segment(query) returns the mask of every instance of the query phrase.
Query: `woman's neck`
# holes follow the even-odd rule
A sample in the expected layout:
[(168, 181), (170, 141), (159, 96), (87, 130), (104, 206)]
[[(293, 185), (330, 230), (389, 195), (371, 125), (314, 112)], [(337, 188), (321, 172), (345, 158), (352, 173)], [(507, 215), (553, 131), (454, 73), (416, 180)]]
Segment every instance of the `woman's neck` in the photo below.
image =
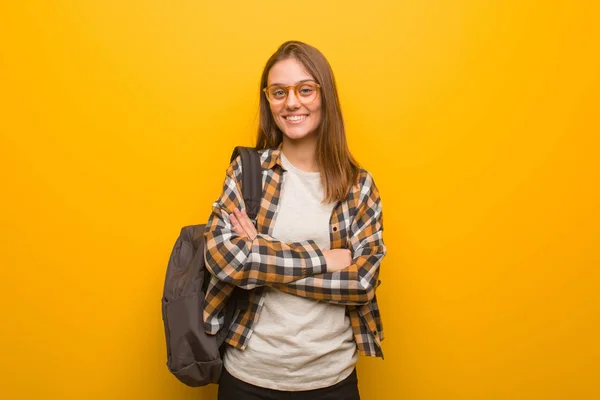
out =
[(284, 136), (283, 141), (282, 150), (286, 158), (296, 167), (301, 170), (308, 172), (319, 172), (319, 169), (316, 156), (317, 141), (311, 138), (305, 138), (305, 140), (291, 140)]

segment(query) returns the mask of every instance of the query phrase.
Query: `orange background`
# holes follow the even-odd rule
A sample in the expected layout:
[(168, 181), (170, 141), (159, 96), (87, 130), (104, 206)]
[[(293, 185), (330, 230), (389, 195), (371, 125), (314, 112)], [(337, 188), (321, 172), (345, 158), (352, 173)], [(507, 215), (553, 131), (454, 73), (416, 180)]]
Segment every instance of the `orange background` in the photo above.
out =
[(600, 53), (599, 8), (593, 1), (308, 1), (300, 2), (115, 1), (91, 2), (59, 0), (4, 2), (0, 6), (1, 292), (3, 296), (0, 395), (4, 399), (213, 399), (216, 388), (188, 389), (167, 372), (160, 302), (166, 262), (181, 225), (205, 222), (223, 179), (232, 147), (254, 144), (260, 74), (267, 59), (285, 39), (303, 40), (322, 50), (335, 69), (352, 152), (375, 177), (383, 198), (388, 255), (382, 265), (382, 285), (378, 292), (386, 331), (385, 360), (361, 359), (358, 366), (362, 397), (366, 400), (600, 399), (600, 217), (599, 213)]

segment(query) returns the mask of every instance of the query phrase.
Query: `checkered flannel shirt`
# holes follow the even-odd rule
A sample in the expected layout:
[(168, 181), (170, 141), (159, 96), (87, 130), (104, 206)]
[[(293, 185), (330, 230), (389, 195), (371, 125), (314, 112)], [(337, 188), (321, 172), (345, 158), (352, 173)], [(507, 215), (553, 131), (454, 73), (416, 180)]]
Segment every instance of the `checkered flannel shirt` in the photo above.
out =
[(345, 306), (350, 320), (359, 354), (368, 356), (383, 357), (381, 345), (384, 335), (375, 291), (378, 284), (379, 266), (387, 251), (382, 238), (383, 228), (381, 200), (373, 179), (369, 172), (361, 168), (358, 181), (345, 199), (335, 205), (330, 221), (331, 249), (350, 249), (352, 253), (352, 265), (340, 271), (327, 273), (325, 257), (314, 241), (282, 242), (272, 237), (281, 188), (286, 172), (280, 161), (281, 146), (259, 151), (262, 168), (263, 199), (255, 223), (258, 234), (254, 240), (234, 233), (229, 217), (235, 208), (245, 209), (242, 193), (242, 166), (240, 157), (234, 160), (227, 169), (222, 194), (214, 204), (204, 233), (206, 266), (211, 276), (205, 299), (204, 319), (205, 331), (209, 334), (216, 334), (224, 325), (225, 305), (235, 286), (249, 291), (248, 308), (236, 311), (226, 342), (243, 351), (248, 344), (264, 303), (264, 288), (268, 286), (290, 294)]

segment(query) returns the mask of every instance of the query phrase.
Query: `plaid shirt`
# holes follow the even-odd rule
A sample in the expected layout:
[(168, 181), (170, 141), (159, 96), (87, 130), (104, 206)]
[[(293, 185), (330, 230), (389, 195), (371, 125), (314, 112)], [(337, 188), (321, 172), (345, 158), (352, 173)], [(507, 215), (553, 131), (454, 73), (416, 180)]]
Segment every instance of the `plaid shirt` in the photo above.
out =
[(342, 271), (326, 273), (326, 258), (313, 240), (285, 243), (271, 237), (278, 208), (280, 190), (286, 175), (280, 160), (281, 146), (259, 151), (262, 167), (263, 195), (260, 209), (255, 222), (258, 234), (253, 241), (234, 232), (229, 217), (235, 208), (245, 209), (241, 186), (242, 165), (240, 156), (227, 169), (222, 195), (214, 204), (204, 233), (206, 266), (212, 276), (206, 293), (204, 315), (205, 332), (215, 334), (224, 324), (225, 305), (235, 286), (249, 291), (248, 308), (236, 311), (226, 342), (243, 351), (248, 344), (264, 303), (264, 288), (268, 286), (290, 294), (345, 306), (350, 320), (359, 354), (370, 356), (382, 357), (381, 344), (384, 334), (374, 289), (379, 285), (379, 266), (386, 252), (382, 236), (383, 228), (381, 200), (373, 179), (369, 172), (361, 168), (358, 181), (344, 201), (339, 202), (335, 205), (330, 221), (331, 249), (351, 249), (353, 263)]

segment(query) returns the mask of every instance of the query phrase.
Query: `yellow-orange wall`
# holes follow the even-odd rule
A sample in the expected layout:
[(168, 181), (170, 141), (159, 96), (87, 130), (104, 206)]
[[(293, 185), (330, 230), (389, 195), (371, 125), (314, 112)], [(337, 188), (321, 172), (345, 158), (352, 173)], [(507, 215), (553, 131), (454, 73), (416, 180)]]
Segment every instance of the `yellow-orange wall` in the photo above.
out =
[(0, 6), (0, 56), (1, 324), (0, 398), (12, 399), (213, 399), (215, 389), (187, 389), (167, 373), (160, 303), (165, 266), (180, 226), (205, 222), (218, 193), (233, 145), (252, 145), (255, 133), (259, 76), (266, 59), (285, 39), (303, 40), (321, 49), (331, 62), (337, 78), (351, 149), (360, 162), (373, 173), (383, 198), (388, 255), (382, 265), (382, 285), (378, 292), (386, 331), (385, 360), (361, 359), (358, 366), (363, 399), (443, 400), (600, 399), (600, 221), (599, 214), (600, 54), (599, 8), (594, 1), (475, 0), (381, 1), (85, 1), (4, 1)]

